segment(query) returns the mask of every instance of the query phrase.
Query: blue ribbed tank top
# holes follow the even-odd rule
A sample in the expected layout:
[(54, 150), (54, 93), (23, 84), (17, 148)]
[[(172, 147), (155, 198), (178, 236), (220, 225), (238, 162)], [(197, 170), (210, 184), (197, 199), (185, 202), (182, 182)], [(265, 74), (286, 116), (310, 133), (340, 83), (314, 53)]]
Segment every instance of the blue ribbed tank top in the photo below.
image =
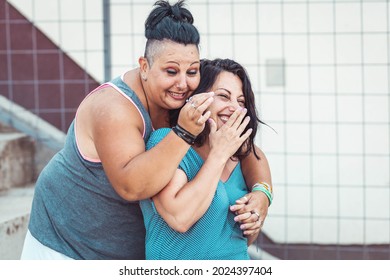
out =
[[(238, 164), (231, 174), (228, 180), (224, 182), (219, 181), (214, 197), (207, 211), (187, 232), (183, 233), (178, 232), (171, 228), (159, 214), (156, 209), (152, 199), (148, 199), (140, 201), (141, 208), (144, 216), (144, 220), (147, 232), (146, 237), (146, 259), (183, 260), (233, 260), (246, 260), (250, 258), (247, 252), (247, 239), (240, 228), (240, 224), (234, 221), (234, 214), (229, 210), (229, 206), (235, 204), (235, 201), (243, 196), (247, 193), (247, 189), (245, 181), (241, 171), (240, 164)], [(179, 166), (186, 174), (189, 181), (194, 178), (204, 163), (203, 160), (191, 146)], [(153, 132), (147, 144), (147, 149), (150, 149), (158, 143), (169, 133), (170, 129), (166, 128), (162, 128)], [(192, 187), (204, 187), (200, 185)]]
[[(145, 231), (142, 215), (138, 202), (129, 202), (123, 199), (115, 192), (106, 175), (100, 162), (92, 162), (83, 158), (76, 145), (74, 120), (69, 128), (64, 148), (56, 154), (42, 171), (37, 181), (35, 191), (29, 225), (29, 229), (32, 235), (43, 244), (74, 259), (145, 259), (144, 249)], [(145, 122), (145, 129), (144, 140), (147, 141), (153, 129), (150, 117), (135, 93), (123, 81), (121, 77), (117, 77), (107, 84), (115, 88), (132, 100), (139, 110)]]

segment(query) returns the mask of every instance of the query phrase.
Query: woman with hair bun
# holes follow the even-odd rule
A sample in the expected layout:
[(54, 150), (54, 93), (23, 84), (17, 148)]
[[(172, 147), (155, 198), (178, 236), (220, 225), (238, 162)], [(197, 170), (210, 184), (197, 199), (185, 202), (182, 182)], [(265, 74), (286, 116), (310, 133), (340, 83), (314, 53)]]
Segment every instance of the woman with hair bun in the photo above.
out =
[[(213, 102), (213, 93), (203, 93), (196, 96), (196, 111), (191, 104), (186, 104), (180, 112), (176, 128), (162, 141), (151, 150), (145, 152), (145, 144), (154, 129), (169, 126), (169, 111), (181, 107), (199, 84), (199, 34), (193, 23), (193, 16), (183, 5), (183, 0), (171, 5), (166, 1), (157, 1), (145, 23), (145, 35), (147, 39), (144, 56), (139, 58), (139, 67), (128, 71), (109, 82), (103, 84), (87, 95), (78, 108), (74, 121), (70, 125), (64, 147), (54, 156), (41, 173), (37, 180), (28, 230), (21, 258), (26, 259), (145, 259), (145, 231), (142, 215), (138, 201), (153, 196), (162, 190), (171, 179), (183, 157), (190, 147), (190, 140), (202, 131), (209, 116), (205, 110)], [(262, 197), (259, 196), (242, 211), (249, 211), (255, 207), (265, 215), (267, 209)], [(255, 177), (264, 161), (252, 164), (248, 169), (248, 177)]]

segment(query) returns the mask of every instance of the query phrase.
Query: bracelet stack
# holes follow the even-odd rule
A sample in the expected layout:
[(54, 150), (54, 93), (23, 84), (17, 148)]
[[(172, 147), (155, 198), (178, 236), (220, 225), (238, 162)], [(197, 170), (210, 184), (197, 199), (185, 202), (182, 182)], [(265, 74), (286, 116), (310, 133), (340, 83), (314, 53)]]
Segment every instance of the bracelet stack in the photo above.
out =
[(172, 128), (173, 132), (177, 135), (187, 143), (190, 145), (193, 145), (195, 141), (197, 136), (195, 136), (177, 124), (177, 125)]
[(273, 198), (273, 191), (272, 186), (271, 186), (265, 182), (258, 182), (260, 183), (256, 183), (252, 188), (252, 192), (255, 191), (260, 191), (264, 193), (268, 198), (269, 202), (269, 206), (271, 205)]

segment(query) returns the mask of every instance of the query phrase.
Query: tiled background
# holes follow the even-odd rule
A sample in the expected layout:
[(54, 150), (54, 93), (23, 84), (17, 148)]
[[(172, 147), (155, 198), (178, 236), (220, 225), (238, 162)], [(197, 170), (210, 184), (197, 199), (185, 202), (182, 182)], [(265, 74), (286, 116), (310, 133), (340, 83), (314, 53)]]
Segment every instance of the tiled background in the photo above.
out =
[[(385, 246), (384, 256), (390, 259), (390, 153), (389, 148), (390, 124), (389, 64), (390, 36), (390, 4), (384, 0), (361, 1), (353, 0), (321, 0), (299, 1), (247, 0), (227, 1), (189, 0), (187, 4), (201, 33), (201, 57), (231, 57), (244, 64), (250, 73), (256, 92), (259, 111), (263, 120), (277, 131), (263, 127), (257, 137), (258, 143), (266, 153), (270, 162), (275, 190), (275, 198), (263, 231), (274, 241), (281, 244), (303, 244), (364, 245), (381, 244)], [(33, 89), (30, 84), (15, 83), (11, 97), (16, 101), (32, 94), (31, 109), (39, 114), (49, 114), (53, 109), (45, 109), (44, 102), (51, 102), (50, 106), (70, 117), (52, 123), (65, 131), (79, 101), (94, 85), (92, 79), (101, 82), (137, 65), (138, 57), (142, 55), (144, 47), (143, 23), (154, 1), (111, 0), (111, 64), (104, 66), (103, 17), (103, 1), (87, 0), (37, 0), (31, 1), (9, 0), (14, 5), (56, 44), (60, 46), (64, 54), (38, 51), (28, 63), (24, 54), (16, 53), (27, 67), (31, 67), (35, 76), (20, 78), (31, 81)], [(68, 58), (87, 71), (91, 79), (84, 74), (67, 90), (69, 79), (59, 89), (49, 83), (38, 83), (41, 72), (33, 67), (44, 67), (47, 60), (65, 64)], [(66, 77), (66, 72), (56, 65), (53, 70), (44, 72), (51, 78)], [(4, 86), (5, 70), (0, 71), (0, 86), (2, 91), (8, 91)], [(36, 30), (30, 44), (38, 44), (40, 33)], [(0, 50), (0, 68), (9, 57)], [(4, 41), (0, 39), (0, 47), (4, 49)], [(47, 92), (39, 87), (48, 87)], [(312, 247), (312, 256), (316, 249)]]

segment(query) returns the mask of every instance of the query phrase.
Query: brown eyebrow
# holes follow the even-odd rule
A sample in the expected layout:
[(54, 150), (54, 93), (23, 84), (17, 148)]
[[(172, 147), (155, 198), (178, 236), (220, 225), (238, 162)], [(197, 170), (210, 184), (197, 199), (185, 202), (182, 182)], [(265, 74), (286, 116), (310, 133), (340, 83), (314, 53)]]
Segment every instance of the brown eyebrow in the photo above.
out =
[(227, 91), (231, 96), (231, 92), (228, 90), (224, 88), (218, 88), (215, 90), (222, 90)]
[[(178, 65), (179, 67), (180, 65), (178, 62), (174, 61), (168, 61), (165, 63), (173, 63)], [(194, 62), (193, 62), (189, 65), (191, 66), (195, 64), (200, 64), (200, 61), (196, 61)]]

